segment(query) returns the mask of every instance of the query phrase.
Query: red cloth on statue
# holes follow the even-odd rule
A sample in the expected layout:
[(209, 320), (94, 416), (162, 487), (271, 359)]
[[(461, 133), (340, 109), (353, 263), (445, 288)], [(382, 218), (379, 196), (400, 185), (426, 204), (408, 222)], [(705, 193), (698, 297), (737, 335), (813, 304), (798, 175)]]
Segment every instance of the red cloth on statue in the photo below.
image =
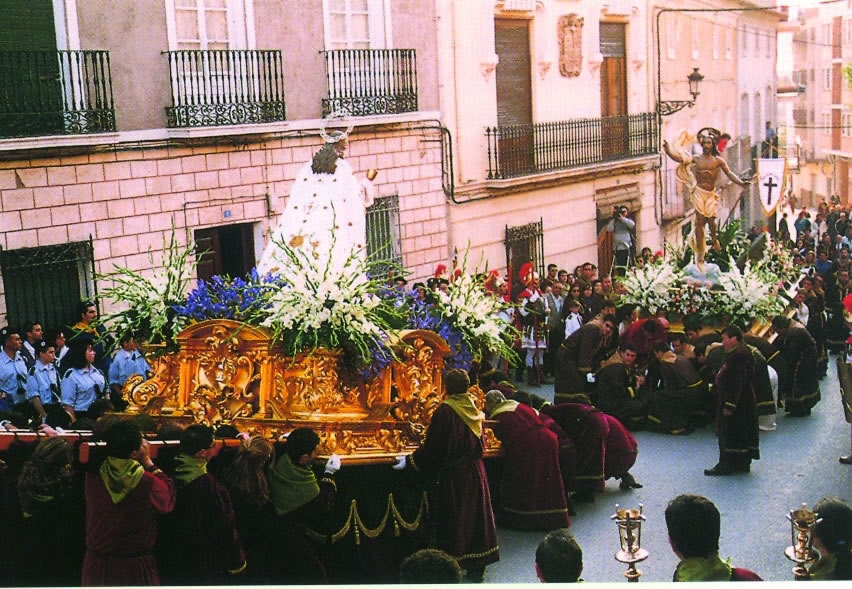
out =
[(499, 560), (497, 535), (489, 488), (483, 461), (484, 443), (465, 423), (448, 404), (443, 403), (434, 411), (423, 445), (408, 457), (413, 467), (427, 477), (437, 481), (437, 485), (430, 487), (430, 508), (436, 511), (437, 547), (455, 557), (462, 568), (479, 568)]
[(495, 421), (494, 432), (503, 445), (505, 455), (500, 486), (498, 519), (502, 525), (518, 529), (537, 529), (548, 530), (570, 526), (564, 487), (559, 467), (559, 442), (556, 434), (547, 429), (533, 409), (523, 404), (517, 404), (516, 409), (497, 413), (491, 417)]
[(605, 464), (607, 439), (610, 427), (607, 415), (590, 405), (575, 403), (562, 403), (555, 405), (546, 405), (540, 411), (550, 416), (573, 441), (576, 452), (575, 472), (572, 491), (583, 492), (602, 492), (605, 486)]
[(82, 586), (158, 585), (160, 581), (156, 560), (152, 553), (156, 538), (157, 526), (157, 514), (170, 512), (174, 508), (175, 490), (173, 481), (162, 472), (155, 474), (146, 472), (137, 487), (118, 503), (114, 504), (99, 473), (86, 473), (85, 487), (86, 507), (86, 552), (83, 563)]

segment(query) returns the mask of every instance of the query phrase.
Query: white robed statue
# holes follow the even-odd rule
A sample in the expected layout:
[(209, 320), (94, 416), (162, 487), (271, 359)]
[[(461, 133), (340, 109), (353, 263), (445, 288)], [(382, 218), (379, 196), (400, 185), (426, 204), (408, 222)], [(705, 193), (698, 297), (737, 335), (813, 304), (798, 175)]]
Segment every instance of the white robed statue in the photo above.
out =
[(366, 259), (366, 209), (374, 200), (375, 188), (370, 182), (357, 180), (350, 165), (343, 158), (347, 145), (347, 132), (322, 133), (326, 143), (299, 172), (278, 225), (275, 229), (257, 267), (261, 274), (274, 273), (279, 266), (286, 267), (282, 262), (283, 251), (275, 242), (282, 243), (311, 255), (321, 265), (331, 261), (333, 266), (342, 267), (353, 252)]

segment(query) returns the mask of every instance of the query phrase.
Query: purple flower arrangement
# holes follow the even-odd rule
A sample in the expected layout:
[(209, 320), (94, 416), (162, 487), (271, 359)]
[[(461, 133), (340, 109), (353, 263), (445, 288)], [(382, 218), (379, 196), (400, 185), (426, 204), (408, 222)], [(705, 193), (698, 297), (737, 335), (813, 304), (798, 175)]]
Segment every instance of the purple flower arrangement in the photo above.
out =
[(245, 279), (216, 275), (209, 281), (199, 280), (197, 288), (190, 292), (184, 304), (174, 305), (173, 309), (179, 315), (197, 321), (212, 319), (228, 319), (250, 323), (259, 324), (268, 305), (267, 296), (287, 282), (275, 274), (259, 275), (255, 268)]

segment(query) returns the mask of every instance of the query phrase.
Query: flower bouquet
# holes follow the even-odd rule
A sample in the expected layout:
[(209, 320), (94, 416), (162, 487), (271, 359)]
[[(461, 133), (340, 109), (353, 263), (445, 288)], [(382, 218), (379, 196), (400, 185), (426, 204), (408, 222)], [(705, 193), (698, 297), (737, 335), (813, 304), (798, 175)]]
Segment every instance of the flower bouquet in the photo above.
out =
[(763, 321), (783, 311), (784, 305), (778, 296), (778, 285), (774, 275), (767, 279), (767, 275), (759, 270), (757, 266), (753, 267), (751, 262), (747, 262), (742, 272), (731, 259), (731, 270), (720, 275), (719, 280), (725, 292), (717, 298), (716, 310), (718, 314), (727, 316), (730, 322), (746, 327), (755, 319)]
[[(188, 318), (175, 312), (174, 307), (184, 301), (191, 282), (196, 263), (193, 258), (194, 249), (191, 245), (183, 246), (178, 244), (174, 229), (167, 243), (164, 237), (162, 271), (149, 278), (140, 273), (123, 267), (115, 266), (113, 272), (97, 277), (112, 284), (102, 292), (104, 297), (114, 303), (117, 310), (103, 316), (99, 320), (119, 341), (126, 335), (146, 340), (150, 343), (160, 345), (156, 350), (169, 351), (175, 347), (175, 337), (189, 322)], [(151, 267), (155, 269), (153, 254), (149, 251), (148, 256)]]
[(633, 267), (621, 281), (625, 292), (620, 296), (619, 304), (633, 304), (646, 310), (652, 314), (669, 308), (672, 291), (678, 288), (683, 277), (683, 271), (670, 261), (672, 257), (658, 257), (653, 263), (646, 264), (642, 267)]
[(254, 320), (271, 331), (273, 339), (281, 342), (287, 355), (294, 356), (324, 348), (330, 350), (343, 349), (345, 362), (351, 369), (362, 370), (377, 363), (387, 364), (395, 357), (391, 348), (393, 318), (401, 312), (377, 295), (384, 286), (384, 280), (369, 277), (376, 263), (362, 257), (362, 251), (353, 251), (343, 261), (334, 253), (334, 236), (329, 255), (318, 255), (276, 240), (275, 245), (279, 248), (276, 271), (282, 280), (270, 282), (270, 291), (263, 296), (264, 302)]

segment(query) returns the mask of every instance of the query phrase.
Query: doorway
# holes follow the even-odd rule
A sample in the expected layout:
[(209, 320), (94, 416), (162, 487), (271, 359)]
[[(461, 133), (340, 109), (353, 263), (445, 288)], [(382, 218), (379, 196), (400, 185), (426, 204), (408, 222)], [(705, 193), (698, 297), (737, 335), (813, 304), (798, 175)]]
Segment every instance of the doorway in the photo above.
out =
[(208, 281), (215, 275), (226, 275), (233, 278), (246, 276), (256, 265), (252, 223), (245, 223), (194, 230), (194, 237), (198, 259), (197, 270), (197, 279)]

